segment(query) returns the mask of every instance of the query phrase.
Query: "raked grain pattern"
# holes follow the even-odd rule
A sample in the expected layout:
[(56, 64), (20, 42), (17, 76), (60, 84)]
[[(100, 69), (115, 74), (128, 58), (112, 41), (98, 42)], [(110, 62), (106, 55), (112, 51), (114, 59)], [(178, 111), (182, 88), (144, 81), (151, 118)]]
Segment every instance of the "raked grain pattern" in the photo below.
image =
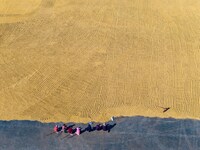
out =
[[(70, 121), (85, 122), (90, 120), (101, 121), (107, 120), (112, 116), (131, 116), (136, 115), (183, 118), (194, 118), (199, 119), (200, 115), (200, 11), (200, 0), (100, 0), (24, 0), (20, 1), (14, 0), (0, 0), (0, 117), (1, 120), (22, 119), (39, 120), (44, 122), (59, 121)], [(163, 113), (161, 107), (171, 107), (170, 111)]]

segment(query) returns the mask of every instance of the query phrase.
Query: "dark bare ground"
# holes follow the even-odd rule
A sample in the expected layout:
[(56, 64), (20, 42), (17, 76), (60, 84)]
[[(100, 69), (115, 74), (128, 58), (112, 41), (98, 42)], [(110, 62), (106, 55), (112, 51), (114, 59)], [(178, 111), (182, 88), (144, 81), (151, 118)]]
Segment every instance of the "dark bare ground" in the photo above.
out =
[[(42, 123), (35, 121), (0, 121), (0, 150), (67, 150), (71, 149), (76, 150), (93, 150), (91, 149), (100, 150), (143, 150), (187, 150), (196, 150), (200, 149), (200, 121), (195, 120), (191, 120), (165, 119), (156, 118), (134, 117), (122, 117), (115, 119), (115, 122), (109, 122), (110, 126), (111, 125), (116, 122), (116, 126), (113, 127), (110, 132), (101, 131), (85, 132), (78, 136), (69, 136), (65, 133), (60, 134), (52, 133), (55, 123)], [(84, 129), (87, 125), (85, 124), (75, 124), (74, 128), (79, 126)], [(69, 125), (74, 123), (66, 123)]]

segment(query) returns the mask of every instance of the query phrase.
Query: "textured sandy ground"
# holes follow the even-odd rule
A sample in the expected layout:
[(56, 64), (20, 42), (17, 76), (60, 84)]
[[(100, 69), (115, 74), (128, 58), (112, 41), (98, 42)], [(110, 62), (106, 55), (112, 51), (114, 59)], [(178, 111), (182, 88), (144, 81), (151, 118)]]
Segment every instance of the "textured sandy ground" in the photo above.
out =
[[(0, 8), (0, 119), (6, 120), (17, 119), (39, 120), (43, 122), (58, 121), (66, 121), (85, 122), (89, 120), (102, 121), (108, 120), (112, 116), (130, 116), (135, 115), (184, 118), (195, 118), (199, 119), (200, 109), (200, 11), (200, 0), (92, 0), (21, 0), (20, 2), (16, 0), (0, 0), (1, 5)], [(162, 113), (161, 107), (172, 107), (168, 112)]]
[[(70, 138), (70, 136), (66, 137), (67, 134), (63, 134), (59, 135), (53, 134), (49, 135), (52, 131), (52, 129), (55, 124), (52, 123), (44, 124), (38, 122), (28, 121), (0, 121), (0, 149), (3, 150), (58, 150), (107, 150), (107, 149), (112, 150), (200, 150), (200, 121), (192, 120), (163, 119), (157, 118), (130, 117), (132, 118), (116, 118), (116, 126), (112, 128), (110, 132), (98, 131), (89, 132), (85, 132), (79, 136), (75, 136)], [(84, 124), (75, 124), (74, 128), (80, 126), (84, 129), (88, 125)], [(72, 123), (68, 123), (68, 125), (72, 125)], [(114, 124), (111, 121), (110, 124)]]

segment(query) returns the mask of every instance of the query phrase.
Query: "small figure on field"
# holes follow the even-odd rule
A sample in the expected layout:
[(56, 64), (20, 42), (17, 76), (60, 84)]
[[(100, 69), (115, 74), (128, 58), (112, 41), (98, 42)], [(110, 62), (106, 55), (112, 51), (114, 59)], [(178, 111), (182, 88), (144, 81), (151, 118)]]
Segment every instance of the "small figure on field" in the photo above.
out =
[(111, 121), (114, 121), (114, 116), (112, 116), (111, 119)]
[(57, 124), (54, 128), (54, 132), (58, 133), (59, 132), (59, 128)]
[(74, 128), (70, 127), (67, 129), (67, 132), (71, 135), (73, 135), (73, 129)]
[(63, 124), (62, 128), (62, 132), (66, 133), (67, 131), (67, 125), (65, 124)]
[(82, 134), (81, 133), (81, 129), (82, 128), (78, 127), (77, 126), (75, 134), (76, 133), (78, 135)]
[(98, 132), (99, 131), (102, 129), (102, 125), (101, 124), (97, 124), (95, 128)]
[(103, 131), (107, 131), (107, 124), (105, 123), (104, 122), (102, 127)]
[(89, 122), (87, 128), (85, 129), (89, 132), (91, 132), (93, 130), (91, 124), (92, 126), (92, 122)]

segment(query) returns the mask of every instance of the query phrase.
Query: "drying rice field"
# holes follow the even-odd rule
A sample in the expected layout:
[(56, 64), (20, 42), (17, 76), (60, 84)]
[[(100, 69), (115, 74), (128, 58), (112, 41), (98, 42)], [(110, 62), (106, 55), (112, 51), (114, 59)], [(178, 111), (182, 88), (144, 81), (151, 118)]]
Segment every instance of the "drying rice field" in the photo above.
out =
[[(199, 119), (200, 115), (200, 11), (200, 0), (57, 0), (0, 0), (0, 120), (7, 120), (38, 120), (43, 122), (64, 121), (86, 122), (91, 120), (98, 121), (106, 121), (112, 116), (133, 116), (137, 115), (148, 116), (183, 118), (192, 118)], [(171, 107), (168, 111), (164, 113), (162, 107)]]

